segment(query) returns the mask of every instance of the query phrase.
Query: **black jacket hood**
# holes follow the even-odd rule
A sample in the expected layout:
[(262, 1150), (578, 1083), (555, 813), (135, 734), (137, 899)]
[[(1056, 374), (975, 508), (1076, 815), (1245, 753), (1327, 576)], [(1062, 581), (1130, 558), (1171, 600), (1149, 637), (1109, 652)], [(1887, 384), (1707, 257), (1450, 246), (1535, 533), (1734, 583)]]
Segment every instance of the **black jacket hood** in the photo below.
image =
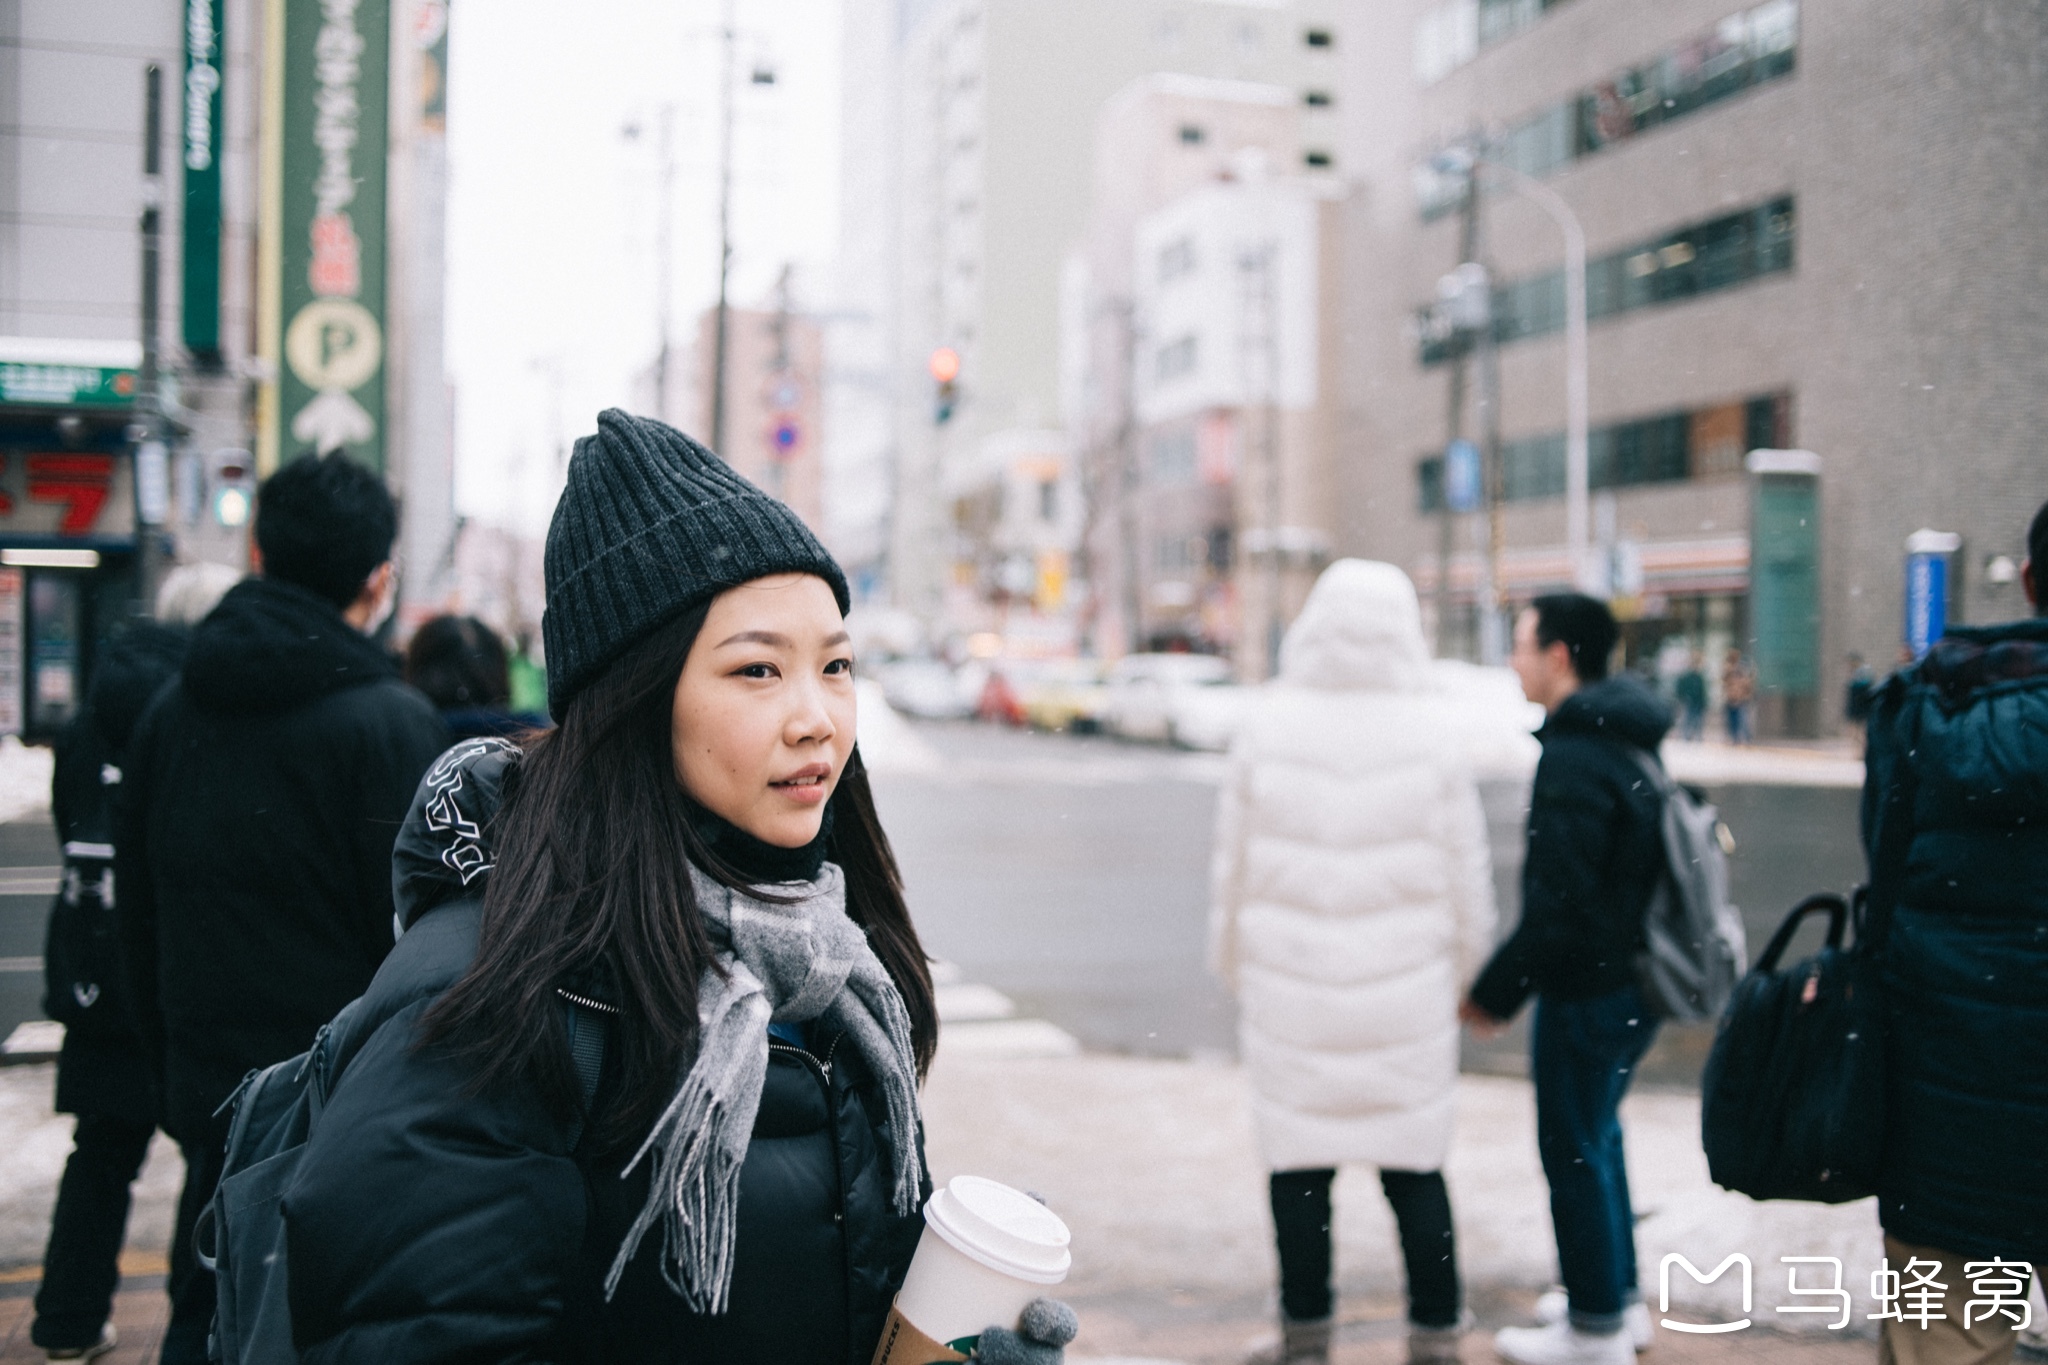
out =
[(518, 746), (503, 738), (483, 737), (463, 740), (445, 751), (425, 774), (395, 843), (392, 862), (393, 895), (399, 930), (408, 930), (429, 910), (463, 895), (481, 897), (495, 861), (491, 824), (504, 798), (505, 783), (522, 755)]
[(1539, 740), (1561, 732), (1612, 737), (1654, 753), (1673, 722), (1672, 708), (1648, 686), (1632, 675), (1623, 674), (1585, 685), (1565, 700), (1538, 733)]
[(332, 603), (305, 589), (279, 580), (257, 577), (238, 583), (195, 631), (182, 674), (185, 689), (198, 708), (218, 713), (271, 714), (286, 711), (337, 691), (395, 678), (395, 664), (369, 639), (349, 625)]
[(125, 749), (138, 721), (159, 688), (180, 670), (191, 635), (183, 628), (138, 620), (125, 628), (97, 659), (88, 699), (94, 722), (110, 753), (118, 754)]

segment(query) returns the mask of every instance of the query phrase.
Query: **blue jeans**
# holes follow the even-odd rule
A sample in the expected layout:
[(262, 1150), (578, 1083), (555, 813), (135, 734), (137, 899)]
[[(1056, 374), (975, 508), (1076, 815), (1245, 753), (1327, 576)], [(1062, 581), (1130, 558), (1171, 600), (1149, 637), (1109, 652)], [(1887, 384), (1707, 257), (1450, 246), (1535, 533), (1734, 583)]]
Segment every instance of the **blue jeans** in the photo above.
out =
[(1561, 1275), (1567, 1290), (1573, 1325), (1603, 1335), (1619, 1329), (1624, 1305), (1639, 1297), (1631, 1208), (1618, 1110), (1636, 1065), (1654, 1037), (1657, 1022), (1635, 986), (1588, 1000), (1557, 1001), (1538, 997), (1532, 1034), (1532, 1068), (1535, 1086), (1539, 1150), (1549, 1187)]

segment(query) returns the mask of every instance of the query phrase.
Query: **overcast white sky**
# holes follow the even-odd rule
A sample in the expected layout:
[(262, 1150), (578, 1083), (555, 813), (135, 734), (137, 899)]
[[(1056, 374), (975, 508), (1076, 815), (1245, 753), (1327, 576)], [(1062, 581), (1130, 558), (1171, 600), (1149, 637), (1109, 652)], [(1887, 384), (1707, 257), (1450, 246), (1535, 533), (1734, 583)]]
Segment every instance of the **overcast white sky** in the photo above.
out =
[[(448, 364), (456, 390), (456, 506), (480, 522), (542, 532), (558, 490), (556, 445), (592, 431), (601, 407), (629, 402), (634, 375), (649, 365), (657, 346), (654, 242), (659, 200), (655, 129), (664, 105), (674, 106), (674, 341), (686, 347), (716, 287), (719, 0), (457, 0), (452, 7), (449, 87)], [(838, 230), (839, 0), (737, 0), (740, 108), (736, 138), (734, 299), (744, 305), (762, 300), (786, 260), (817, 281), (830, 260)], [(774, 87), (755, 87), (746, 78), (757, 63), (775, 69)], [(639, 124), (637, 141), (621, 131)]]

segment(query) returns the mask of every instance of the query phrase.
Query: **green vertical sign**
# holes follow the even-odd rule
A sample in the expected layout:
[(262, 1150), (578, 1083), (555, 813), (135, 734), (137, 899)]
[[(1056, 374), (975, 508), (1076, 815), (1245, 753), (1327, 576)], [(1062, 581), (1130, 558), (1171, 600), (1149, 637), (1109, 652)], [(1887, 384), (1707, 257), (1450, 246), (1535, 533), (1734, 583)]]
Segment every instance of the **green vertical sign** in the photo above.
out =
[(1819, 682), (1819, 548), (1818, 480), (1806, 475), (1761, 474), (1755, 492), (1751, 546), (1751, 613), (1759, 691), (1805, 697), (1817, 693)]
[(381, 472), (385, 460), (384, 355), (387, 145), (391, 0), (282, 0), (282, 79), (275, 207), (279, 229), (277, 303), (270, 353), (279, 358), (276, 399), (268, 408), (274, 450), (287, 459), (298, 452), (343, 450)]
[(181, 140), (184, 192), (182, 255), (182, 337), (186, 348), (206, 361), (217, 358), (220, 349), (221, 197), (222, 41), (221, 0), (185, 0), (183, 116)]

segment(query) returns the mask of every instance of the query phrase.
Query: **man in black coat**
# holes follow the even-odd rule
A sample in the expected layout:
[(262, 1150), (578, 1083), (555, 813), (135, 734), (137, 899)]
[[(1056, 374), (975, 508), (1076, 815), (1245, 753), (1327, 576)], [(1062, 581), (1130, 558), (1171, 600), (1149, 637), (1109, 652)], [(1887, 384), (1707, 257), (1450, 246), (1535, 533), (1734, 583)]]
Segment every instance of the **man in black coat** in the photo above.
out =
[(185, 1152), (187, 1175), (174, 1235), (165, 1365), (204, 1361), (213, 1283), (192, 1257), (192, 1226), (219, 1179), (227, 1123), (215, 1113), (247, 1072), (304, 1051), (321, 1024), (364, 990), (394, 942), (390, 853), (420, 777), (446, 740), (432, 704), (398, 678), (394, 664), (368, 637), (391, 604), (396, 508), (378, 476), (340, 456), (307, 456), (286, 465), (259, 489), (255, 533), (259, 575), (233, 588), (196, 632), (180, 676), (152, 703), (132, 742), (116, 848), (122, 929), (136, 1016), (162, 1106), (162, 1123)]
[[(1877, 1188), (1887, 1264), (1904, 1293), (1883, 1322), (1882, 1359), (1888, 1362), (2010, 1361), (2031, 1271), (2048, 1261), (2048, 614), (1999, 626), (1951, 629), (1920, 662), (1891, 677), (1877, 692), (1869, 727), (1862, 830), (1870, 863), (1871, 915), (1885, 941), (1884, 974), (1889, 1069), (1884, 1156)], [(2048, 597), (2048, 504), (2033, 519), (2022, 577), (2029, 605), (2040, 614)]]
[(1619, 629), (1604, 603), (1571, 593), (1540, 598), (1517, 620), (1512, 661), (1528, 697), (1547, 709), (1529, 813), (1520, 923), (1475, 981), (1460, 1016), (1481, 1033), (1502, 1027), (1533, 993), (1538, 999), (1531, 1041), (1539, 1146), (1548, 1184), (1568, 1314), (1539, 1328), (1506, 1328), (1495, 1341), (1501, 1356), (1517, 1365), (1628, 1365), (1649, 1323), (1640, 1298), (1618, 1105), (1657, 1024), (1636, 983), (1635, 960), (1644, 943), (1643, 915), (1666, 862), (1659, 829), (1660, 799), (1642, 767), (1642, 754), (1654, 755), (1672, 721), (1669, 707), (1638, 679), (1606, 676)]

